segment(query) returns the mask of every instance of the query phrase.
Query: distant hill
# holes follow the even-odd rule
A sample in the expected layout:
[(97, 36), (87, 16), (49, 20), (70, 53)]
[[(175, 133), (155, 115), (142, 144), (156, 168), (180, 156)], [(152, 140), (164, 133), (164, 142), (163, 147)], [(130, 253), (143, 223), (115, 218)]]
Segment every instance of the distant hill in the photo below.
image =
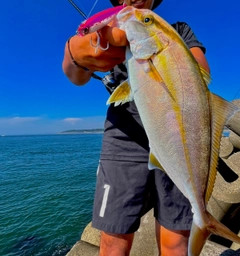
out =
[(92, 133), (103, 133), (104, 129), (100, 128), (96, 129), (86, 129), (72, 130), (68, 130), (60, 132), (60, 134), (82, 134), (89, 133), (87, 134)]

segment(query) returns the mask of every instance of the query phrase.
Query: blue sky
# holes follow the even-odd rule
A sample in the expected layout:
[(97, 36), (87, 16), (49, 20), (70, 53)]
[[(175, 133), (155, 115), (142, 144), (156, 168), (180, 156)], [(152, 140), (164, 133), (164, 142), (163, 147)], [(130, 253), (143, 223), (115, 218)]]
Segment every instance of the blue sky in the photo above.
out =
[[(46, 0), (33, 1), (27, 0), (13, 0), (11, 1), (2, 1), (0, 9), (0, 107), (0, 135), (36, 134), (57, 133), (61, 131), (71, 129), (102, 128), (107, 107), (106, 103), (108, 94), (100, 82), (91, 80), (86, 86), (78, 87), (70, 83), (63, 73), (61, 67), (65, 42), (76, 30), (83, 19), (67, 0), (60, 0), (56, 1)], [(240, 10), (240, 4), (238, 0), (225, 1), (221, 0), (217, 1), (204, 0), (200, 1), (190, 0), (164, 0), (161, 6), (155, 11), (170, 23), (178, 21), (185, 21), (191, 26), (198, 38), (207, 48), (206, 56), (210, 66), (213, 80), (210, 86), (210, 90), (230, 101), (236, 98), (240, 98), (239, 68), (240, 54), (238, 47), (240, 40), (240, 32), (238, 22)], [(74, 0), (87, 14), (91, 9), (95, 0)], [(99, 0), (92, 13), (111, 7), (108, 0)]]

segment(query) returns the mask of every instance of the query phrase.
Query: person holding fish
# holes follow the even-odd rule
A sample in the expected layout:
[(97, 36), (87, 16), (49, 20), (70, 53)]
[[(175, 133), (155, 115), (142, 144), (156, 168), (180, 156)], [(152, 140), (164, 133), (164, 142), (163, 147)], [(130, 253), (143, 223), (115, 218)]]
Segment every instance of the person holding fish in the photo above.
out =
[[(188, 241), (192, 222), (192, 215), (191, 206), (188, 200), (165, 173), (156, 169), (148, 170), (149, 152), (149, 143), (134, 101), (129, 102), (118, 106), (110, 105), (107, 113), (98, 173), (94, 204), (92, 225), (101, 231), (100, 256), (129, 256), (135, 233), (139, 227), (141, 217), (153, 206), (156, 220), (156, 237), (159, 249), (159, 255), (166, 256), (187, 256)], [(128, 78), (127, 70), (124, 64), (126, 48), (129, 44), (124, 31), (110, 24), (103, 27), (97, 33), (90, 31), (92, 27), (84, 28), (84, 36), (75, 35), (66, 43), (63, 64), (63, 71), (72, 83), (79, 85), (85, 85), (92, 77), (95, 71), (107, 72), (111, 71), (110, 75), (104, 81), (107, 89), (111, 94), (116, 87)], [(199, 64), (209, 73), (209, 67), (204, 54), (206, 49), (197, 39), (190, 27), (185, 22), (177, 22), (171, 26), (179, 33)], [(148, 9), (153, 10), (161, 4), (162, 0), (125, 0), (124, 5), (142, 9)], [(123, 0), (110, 0), (113, 6), (119, 6), (123, 4)]]

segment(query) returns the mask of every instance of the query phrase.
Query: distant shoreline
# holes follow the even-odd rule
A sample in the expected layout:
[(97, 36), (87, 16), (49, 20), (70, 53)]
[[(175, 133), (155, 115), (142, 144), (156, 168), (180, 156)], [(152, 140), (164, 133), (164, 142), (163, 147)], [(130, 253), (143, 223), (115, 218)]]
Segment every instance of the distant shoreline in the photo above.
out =
[[(3, 137), (16, 136), (41, 136), (54, 135), (58, 135), (79, 134), (101, 134), (105, 131), (104, 130), (103, 128), (99, 128), (97, 129), (84, 129), (68, 130), (60, 132), (55, 133), (31, 134), (0, 134), (0, 137), (5, 138)], [(224, 127), (223, 131), (223, 135), (228, 136), (231, 131), (231, 130), (225, 127)]]
[(72, 130), (68, 130), (60, 132), (59, 134), (100, 134), (104, 132), (104, 129), (100, 129), (101, 128), (97, 129), (88, 129)]

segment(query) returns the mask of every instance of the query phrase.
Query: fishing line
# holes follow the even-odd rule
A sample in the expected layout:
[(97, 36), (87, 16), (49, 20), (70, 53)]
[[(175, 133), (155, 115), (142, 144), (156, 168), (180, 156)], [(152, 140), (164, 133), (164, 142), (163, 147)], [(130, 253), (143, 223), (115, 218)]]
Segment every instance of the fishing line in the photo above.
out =
[(240, 91), (240, 87), (239, 89), (235, 95), (233, 99), (234, 100), (235, 100)]
[(76, 5), (76, 3), (71, 0), (68, 0), (73, 6), (81, 15), (84, 19), (87, 19), (87, 15)]
[(84, 19), (88, 19), (90, 16), (93, 10), (98, 2), (98, 0), (95, 0), (95, 1), (91, 9), (88, 14), (87, 16), (82, 9), (72, 0), (68, 0), (73, 6), (81, 15)]
[[(91, 13), (96, 4), (97, 4), (98, 0), (96, 0), (88, 15), (88, 16), (83, 12), (73, 0), (68, 0), (73, 6), (81, 15), (84, 19), (87, 19)], [(105, 82), (104, 78), (106, 77), (103, 78), (99, 76), (94, 73), (92, 73), (91, 77), (93, 77), (95, 79), (102, 81), (105, 85), (106, 87), (108, 82), (107, 80)], [(111, 84), (112, 82), (111, 80), (109, 83)]]
[(95, 0), (95, 2), (92, 7), (88, 15), (87, 16), (88, 19), (89, 17), (90, 16), (98, 1), (99, 0)]

